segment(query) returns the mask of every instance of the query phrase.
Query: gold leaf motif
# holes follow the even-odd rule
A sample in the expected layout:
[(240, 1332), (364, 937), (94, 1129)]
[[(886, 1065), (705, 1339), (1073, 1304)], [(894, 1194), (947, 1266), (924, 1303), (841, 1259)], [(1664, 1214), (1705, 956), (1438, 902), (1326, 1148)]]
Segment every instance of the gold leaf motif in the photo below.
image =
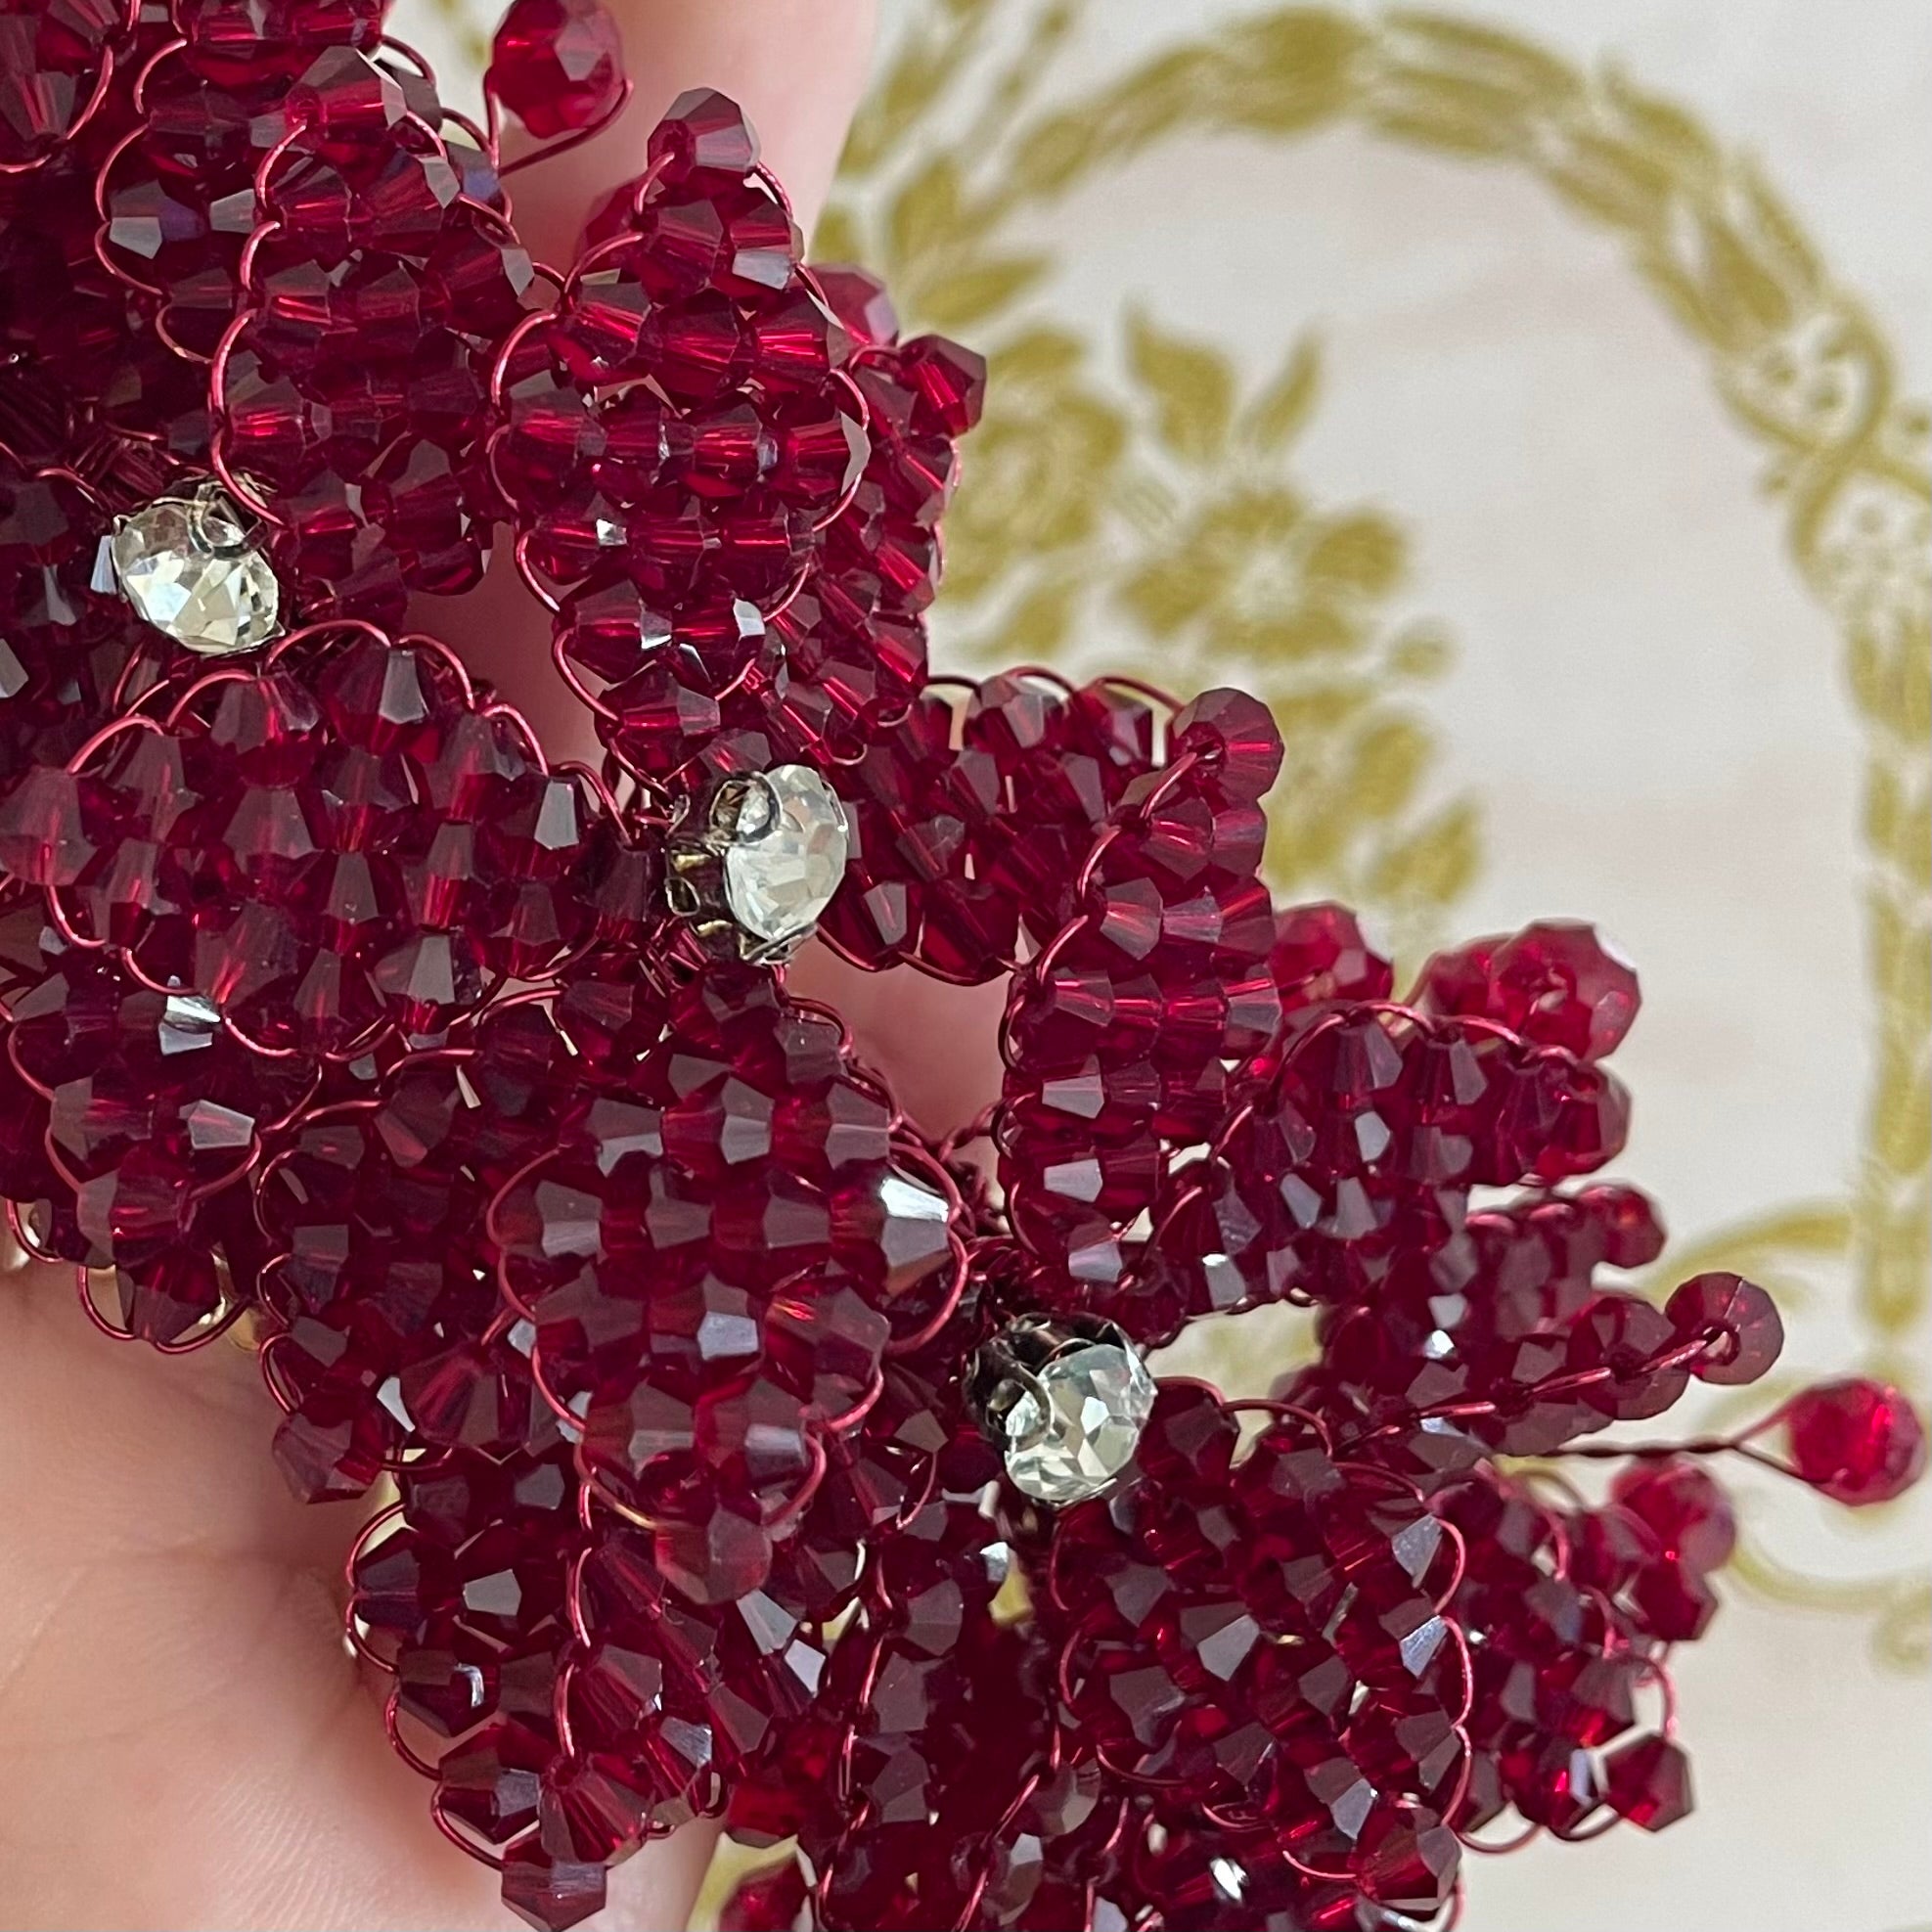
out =
[(816, 264), (858, 261), (863, 254), (863, 241), (857, 220), (851, 208), (833, 202), (822, 210), (812, 238), (812, 256)]
[[(1921, 946), (1909, 947), (1890, 991), (1897, 1004), (1898, 1030), (1909, 1039), (1923, 1040), (1932, 1030), (1932, 954)], [(1918, 823), (1922, 836), (1932, 837), (1932, 824), (1922, 819)]]
[(871, 173), (900, 148), (917, 120), (941, 95), (998, 9), (979, 0), (943, 0), (935, 15), (905, 35), (891, 61), (855, 115), (839, 164), (842, 178), (852, 180)]
[(1734, 230), (1721, 219), (1709, 218), (1703, 226), (1703, 249), (1715, 311), (1727, 318), (1727, 339), (1747, 342), (1753, 333), (1772, 333), (1789, 325), (1792, 305), (1775, 276), (1749, 252)]
[(1878, 1084), (1872, 1112), (1874, 1150), (1894, 1171), (1911, 1172), (1932, 1160), (1932, 1098), (1919, 1079), (1917, 1043), (1888, 1043), (1881, 1049)]
[(1511, 33), (1442, 13), (1396, 7), (1382, 17), (1392, 37), (1408, 45), (1412, 58), (1433, 60), (1439, 67), (1453, 66), (1540, 108), (1582, 92), (1582, 82), (1572, 67), (1555, 56)]
[(1130, 575), (1118, 585), (1116, 597), (1155, 638), (1171, 638), (1192, 621), (1212, 599), (1216, 588), (1213, 573), (1206, 561), (1184, 553), (1178, 558), (1160, 559)]
[(1735, 189), (1780, 283), (1800, 298), (1816, 299), (1825, 291), (1826, 281), (1823, 267), (1813, 246), (1788, 211), (1777, 201), (1755, 164), (1746, 157), (1736, 161), (1733, 170)]
[(1923, 1672), (1932, 1660), (1932, 1588), (1915, 1575), (1898, 1579), (1852, 1580), (1822, 1579), (1794, 1571), (1769, 1555), (1755, 1538), (1743, 1539), (1729, 1567), (1731, 1574), (1766, 1600), (1813, 1611), (1866, 1614), (1872, 1618), (1873, 1649), (1881, 1661), (1900, 1671)]
[(957, 237), (961, 190), (958, 164), (952, 156), (942, 151), (934, 156), (893, 197), (885, 227), (887, 264), (898, 276), (915, 275), (922, 260), (951, 247)]
[(1392, 592), (1403, 580), (1407, 567), (1407, 544), (1402, 531), (1385, 517), (1375, 513), (1359, 513), (1328, 519), (1310, 543), (1302, 565), (1310, 584), (1360, 597), (1380, 598)]
[(1887, 721), (1917, 746), (1932, 729), (1932, 630), (1915, 625), (1902, 638), (1897, 666), (1897, 682), (1888, 706), (1881, 697), (1880, 704), (1889, 712)]
[(1654, 228), (1666, 218), (1673, 193), (1671, 173), (1640, 149), (1629, 143), (1586, 129), (1572, 133), (1566, 157), (1546, 161), (1542, 176), (1570, 204), (1584, 214), (1621, 229), (1645, 230)]
[(852, 124), (841, 164), (850, 173), (860, 173), (876, 166), (943, 88), (948, 76), (949, 59), (956, 50), (944, 41), (914, 46), (893, 65)]
[(1516, 92), (1484, 79), (1391, 64), (1383, 68), (1380, 86), (1363, 108), (1366, 117), (1382, 132), (1473, 156), (1501, 157), (1522, 149), (1529, 137), (1530, 105)]
[(1400, 913), (1411, 913), (1417, 907), (1440, 908), (1452, 904), (1465, 892), (1477, 872), (1480, 854), (1479, 824), (1476, 808), (1471, 801), (1458, 800), (1412, 834), (1386, 847), (1368, 876), (1369, 891)]
[(1306, 423), (1319, 392), (1322, 374), (1321, 346), (1313, 334), (1297, 337), (1280, 373), (1262, 390), (1243, 413), (1241, 427), (1242, 440), (1259, 453), (1276, 453), (1285, 449)]
[(1056, 114), (1040, 123), (1015, 148), (1011, 166), (1011, 177), (1014, 185), (1030, 194), (1047, 194), (1070, 184), (1092, 161), (1098, 126), (1091, 114)]
[(1488, 122), (1471, 118), (1445, 108), (1413, 102), (1390, 105), (1375, 104), (1363, 109), (1364, 119), (1381, 136), (1471, 158), (1500, 158), (1509, 154), (1514, 145), (1507, 131)]
[(1221, 351), (1161, 332), (1142, 311), (1130, 311), (1127, 328), (1129, 369), (1156, 402), (1156, 432), (1167, 449), (1182, 460), (1197, 464), (1211, 463), (1225, 448), (1232, 420), (1236, 387), (1232, 365)]
[(1432, 750), (1427, 735), (1414, 720), (1399, 715), (1379, 718), (1354, 741), (1351, 753), (1351, 770), (1347, 789), (1347, 809), (1363, 817), (1388, 820), (1406, 809), (1416, 791)]
[(1370, 30), (1345, 14), (1329, 8), (1286, 8), (1236, 22), (1218, 37), (1218, 97), (1203, 102), (1203, 116), (1273, 136), (1301, 133), (1341, 113), (1358, 91), (1360, 59), (1370, 43)]
[[(1912, 808), (1902, 815), (1898, 837), (1882, 848), (1896, 858), (1905, 876), (1923, 889), (1932, 888), (1932, 799), (1921, 796)], [(1915, 965), (1925, 966), (1928, 957), (1924, 948), (1918, 948), (1913, 956)]]
[(1024, 663), (1051, 662), (1071, 634), (1075, 611), (1087, 589), (1083, 579), (1074, 573), (1043, 579), (1022, 595), (1002, 622), (1002, 635), (1012, 661)]
[(1003, 382), (1028, 382), (1070, 377), (1085, 359), (1086, 347), (1081, 337), (1047, 324), (1034, 327), (1000, 350), (1000, 369)]
[(1005, 307), (1038, 281), (1049, 265), (1046, 256), (1034, 255), (980, 262), (932, 278), (919, 287), (920, 310), (924, 321), (941, 330), (957, 331), (970, 328)]
[(1392, 643), (1387, 661), (1390, 677), (1418, 682), (1432, 681), (1441, 677), (1448, 671), (1453, 660), (1453, 648), (1448, 639), (1432, 627), (1418, 623), (1405, 630)]
[(1720, 1271), (1737, 1273), (1777, 1288), (1781, 1299), (1796, 1305), (1806, 1299), (1805, 1264), (1848, 1254), (1856, 1234), (1853, 1216), (1844, 1202), (1810, 1202), (1781, 1207), (1689, 1243), (1674, 1243), (1665, 1258), (1641, 1278), (1639, 1287), (1661, 1303), (1679, 1282), (1700, 1273)]
[(1932, 1586), (1898, 1591), (1874, 1627), (1874, 1640), (1880, 1657), (1901, 1673), (1923, 1675), (1932, 1665)]
[(996, 357), (986, 418), (975, 432), (972, 484), (962, 492), (947, 520), (948, 595), (968, 606), (1040, 560), (1057, 563), (1097, 539), (1129, 435), (1122, 413), (1085, 378), (1085, 346), (1064, 332), (1042, 327), (1022, 335)]
[(1874, 846), (1893, 847), (1898, 839), (1900, 827), (1905, 815), (1905, 806), (1897, 774), (1886, 768), (1878, 766), (1867, 774), (1865, 802), (1864, 829), (1866, 841)]
[(1254, 642), (1267, 658), (1279, 664), (1285, 661), (1346, 654), (1366, 640), (1366, 626), (1353, 620), (1333, 604), (1310, 597), (1285, 608), (1275, 618), (1256, 625)]
[(1701, 186), (1721, 178), (1724, 171), (1723, 157), (1713, 139), (1692, 115), (1675, 104), (1640, 90), (1614, 63), (1605, 68), (1602, 85), (1604, 102), (1620, 116), (1633, 136), (1687, 186)]

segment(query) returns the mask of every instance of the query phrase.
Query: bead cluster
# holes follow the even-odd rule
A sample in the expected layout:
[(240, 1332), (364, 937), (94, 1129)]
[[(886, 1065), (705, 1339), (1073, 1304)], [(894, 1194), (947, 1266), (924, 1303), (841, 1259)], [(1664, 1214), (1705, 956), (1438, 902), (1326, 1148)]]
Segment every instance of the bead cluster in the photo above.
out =
[[(24, 1246), (72, 1268), (98, 1325), (177, 1352), (246, 1322), (282, 1415), (273, 1453), (305, 1498), (386, 1496), (350, 1559), (349, 1639), (391, 1681), (385, 1719), (451, 1840), (500, 1869), (506, 1902), (549, 1929), (597, 1910), (611, 1864), (697, 1815), (786, 1853), (730, 1903), (730, 1926), (1208, 1928), (1438, 1924), (1455, 1911), (1463, 1843), (1672, 1822), (1690, 1806), (1666, 1659), (1709, 1623), (1733, 1527), (1699, 1453), (1783, 1433), (1791, 1470), (1845, 1504), (1896, 1496), (1924, 1461), (1919, 1421), (1890, 1389), (1830, 1383), (1724, 1441), (1613, 1450), (1587, 1438), (1770, 1369), (1781, 1336), (1771, 1301), (1734, 1276), (1698, 1276), (1660, 1308), (1617, 1282), (1663, 1246), (1645, 1199), (1593, 1177), (1623, 1146), (1629, 1100), (1603, 1063), (1637, 1012), (1636, 977), (1586, 926), (1548, 922), (1432, 959), (1405, 1000), (1346, 911), (1272, 904), (1261, 807), (1282, 750), (1264, 707), (1231, 690), (1176, 704), (1126, 681), (929, 677), (923, 639), (957, 441), (978, 413), (979, 362), (936, 337), (902, 340), (880, 289), (857, 270), (814, 270), (742, 115), (715, 93), (681, 99), (561, 273), (521, 248), (496, 158), (497, 114), (569, 141), (624, 104), (615, 31), (594, 0), (517, 0), (497, 38), (486, 130), (450, 111), (371, 0), (0, 0), (0, 1190)], [(857, 966), (1008, 984), (998, 1104), (935, 1140), (903, 1115), (834, 1014), (786, 991), (782, 965), (813, 931)], [(502, 544), (550, 616), (556, 669), (594, 722), (599, 762), (562, 762), (407, 613), (413, 593), (468, 590)], [(1233, 1403), (1144, 1359), (1196, 1319), (1285, 1301), (1316, 1311), (1317, 1357), (1262, 1402)], [(1554, 1474), (1561, 1457), (1621, 1460), (1600, 1501)]]

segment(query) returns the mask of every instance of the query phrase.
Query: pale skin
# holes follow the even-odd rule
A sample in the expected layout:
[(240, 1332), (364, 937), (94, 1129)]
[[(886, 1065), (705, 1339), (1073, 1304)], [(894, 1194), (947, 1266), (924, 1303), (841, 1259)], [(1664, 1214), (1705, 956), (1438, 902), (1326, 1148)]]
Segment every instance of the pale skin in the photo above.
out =
[[(491, 1874), (451, 1848), (429, 1824), (427, 1785), (389, 1754), (374, 1687), (340, 1644), (342, 1562), (360, 1520), (354, 1505), (306, 1507), (292, 1501), (266, 1452), (274, 1416), (248, 1353), (225, 1341), (180, 1361), (106, 1341), (85, 1325), (66, 1272), (27, 1267), (0, 1283), (0, 1926), (25, 1928), (435, 1928), (508, 1925)], [(537, 253), (565, 258), (586, 204), (602, 190), (637, 171), (648, 127), (683, 88), (712, 84), (744, 105), (809, 233), (865, 75), (874, 22), (870, 0), (616, 0), (637, 91), (632, 112), (593, 145), (517, 177), (518, 212)], [(837, 1001), (914, 1116), (939, 1131), (969, 1118), (992, 1093), (997, 991), (962, 996), (900, 972), (873, 981), (819, 956), (793, 968), (793, 987)], [(581, 727), (551, 687), (545, 624), (512, 578), (501, 574), (468, 607), (427, 601), (420, 617), (530, 712), (554, 752), (582, 751)], [(602, 1927), (662, 1932), (685, 1924), (713, 1843), (701, 1825), (651, 1846), (615, 1872)]]

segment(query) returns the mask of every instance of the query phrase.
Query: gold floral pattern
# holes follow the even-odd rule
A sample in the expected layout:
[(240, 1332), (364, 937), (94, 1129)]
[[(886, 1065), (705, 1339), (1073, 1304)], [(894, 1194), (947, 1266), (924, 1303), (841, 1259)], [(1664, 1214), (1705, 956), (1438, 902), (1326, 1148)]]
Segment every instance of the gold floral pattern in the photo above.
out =
[(1034, 581), (1007, 621), (1006, 634), (1030, 655), (1049, 655), (1062, 641), (1070, 614), (1070, 592), (1094, 573), (1096, 546), (1128, 440), (1128, 427), (1110, 399), (1084, 379), (1085, 345), (1064, 331), (1039, 327), (1026, 331), (1002, 349), (1000, 398), (973, 435), (974, 488), (948, 518), (946, 533), (949, 593), (965, 604), (976, 604), (1026, 572)]

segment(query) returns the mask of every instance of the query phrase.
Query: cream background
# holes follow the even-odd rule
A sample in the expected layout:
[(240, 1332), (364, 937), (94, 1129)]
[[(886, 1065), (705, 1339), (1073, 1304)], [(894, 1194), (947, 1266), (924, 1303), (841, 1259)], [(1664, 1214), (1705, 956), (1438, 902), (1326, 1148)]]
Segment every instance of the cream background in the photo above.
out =
[[(1697, 1238), (1761, 1209), (1846, 1191), (1854, 1181), (1869, 1063), (1857, 825), (1862, 739), (1846, 697), (1839, 636), (1789, 562), (1779, 512), (1760, 495), (1761, 461), (1718, 402), (1700, 352), (1640, 285), (1611, 240), (1581, 225), (1528, 177), (1341, 132), (1278, 146), (1182, 136), (1012, 230), (1064, 258), (1039, 304), (1106, 332), (1124, 301), (1266, 362), (1309, 323), (1322, 326), (1328, 355), (1321, 405), (1295, 456), (1296, 479), (1323, 501), (1382, 505), (1414, 538), (1412, 604), (1454, 635), (1455, 668), (1428, 694), (1444, 793), (1473, 789), (1485, 807), (1485, 864), (1453, 924), (1479, 933), (1549, 912), (1593, 916), (1643, 967), (1646, 1011), (1618, 1064), (1639, 1098), (1626, 1173), (1653, 1191), (1677, 1235)], [(1702, 1796), (1695, 1818), (1657, 1839), (1625, 1829), (1595, 1845), (1470, 1862), (1467, 1926), (1500, 1932), (1901, 1932), (1932, 1921), (1932, 1691), (1873, 1659), (1865, 1622), (1732, 1597), (1707, 1640), (1680, 1657), (1681, 1715)], [(1932, 383), (1931, 16), (1922, 1), (1484, 0), (1478, 18), (1531, 34), (1575, 63), (1614, 60), (1647, 89), (1686, 102), (1723, 142), (1751, 151), (1892, 341), (1909, 393)], [(1847, 1577), (1926, 1564), (1932, 1509), (1847, 1528), (1746, 1477), (1745, 1505), (1781, 1550)], [(1055, 97), (1121, 71), (1140, 54), (1237, 13), (1215, 0), (1098, 0), (1055, 81)], [(1793, 1357), (1813, 1371), (1851, 1366), (1862, 1348), (1838, 1281), (1793, 1320)], [(442, 21), (398, 23), (446, 62)], [(886, 0), (888, 43), (910, 0)]]

